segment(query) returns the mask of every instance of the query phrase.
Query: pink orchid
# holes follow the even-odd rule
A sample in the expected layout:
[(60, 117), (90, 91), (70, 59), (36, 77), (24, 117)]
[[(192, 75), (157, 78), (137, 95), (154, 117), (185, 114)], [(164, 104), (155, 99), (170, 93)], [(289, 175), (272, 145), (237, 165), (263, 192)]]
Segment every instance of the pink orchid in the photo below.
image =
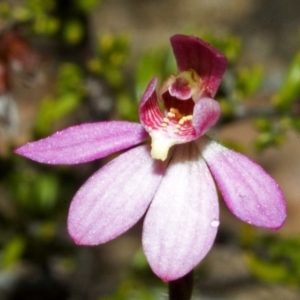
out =
[[(177, 61), (179, 72), (166, 80), (157, 94), (155, 90), (156, 78), (151, 81), (140, 102), (140, 113), (141, 124), (122, 121), (116, 121), (85, 124), (68, 128), (42, 140), (25, 145), (16, 150), (17, 153), (39, 162), (51, 164), (75, 164), (95, 160), (125, 149), (130, 149), (111, 161), (89, 178), (77, 193), (71, 203), (68, 220), (68, 229), (71, 236), (78, 245), (96, 245), (112, 240), (129, 229), (145, 214), (142, 243), (147, 258), (153, 271), (165, 281), (174, 280), (183, 276), (193, 269), (205, 256), (213, 245), (219, 224), (218, 197), (214, 179), (217, 184), (227, 205), (234, 215), (247, 223), (266, 228), (277, 229), (283, 225), (286, 215), (286, 208), (282, 193), (276, 182), (259, 166), (244, 156), (226, 148), (203, 135), (215, 124), (220, 115), (220, 105), (213, 99), (226, 67), (226, 60), (223, 55), (201, 40), (190, 36), (175, 35), (171, 39), (173, 50)], [(136, 146), (151, 136), (152, 149), (147, 145)], [(158, 101), (164, 105), (164, 111), (159, 108)]]

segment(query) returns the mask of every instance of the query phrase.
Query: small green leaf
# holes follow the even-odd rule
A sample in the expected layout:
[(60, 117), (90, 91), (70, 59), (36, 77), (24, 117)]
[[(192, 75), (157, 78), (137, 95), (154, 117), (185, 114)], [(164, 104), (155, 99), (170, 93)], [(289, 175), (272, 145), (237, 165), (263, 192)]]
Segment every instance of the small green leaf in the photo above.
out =
[(26, 244), (26, 240), (23, 237), (19, 236), (15, 236), (9, 240), (5, 245), (2, 252), (1, 259), (1, 269), (4, 269), (13, 267), (18, 261), (22, 255)]
[(101, 1), (99, 0), (75, 0), (76, 5), (80, 10), (84, 12), (88, 12), (95, 8), (99, 5)]
[(284, 282), (287, 276), (287, 271), (282, 265), (278, 264), (275, 262), (269, 262), (258, 259), (253, 253), (249, 252), (245, 254), (245, 258), (247, 262), (250, 267), (253, 274), (260, 279), (264, 281), (271, 282)]
[(267, 132), (271, 130), (272, 126), (271, 120), (266, 118), (260, 118), (256, 119), (254, 123), (257, 130), (261, 132)]
[(33, 26), (33, 30), (38, 34), (52, 35), (57, 32), (60, 26), (60, 23), (58, 19), (54, 17), (49, 16), (44, 14), (42, 14), (35, 18)]
[(290, 66), (285, 78), (285, 79), (280, 89), (277, 94), (273, 97), (273, 104), (279, 108), (280, 110), (284, 112), (290, 109), (290, 107), (293, 103), (299, 99), (300, 95), (300, 50), (296, 55)]
[(84, 33), (84, 29), (82, 23), (75, 19), (74, 20), (70, 20), (67, 22), (66, 23), (63, 30), (63, 37), (65, 41), (71, 44), (78, 44), (82, 40)]
[(125, 93), (122, 93), (117, 96), (117, 103), (116, 108), (118, 115), (119, 116), (123, 119), (131, 121), (138, 121), (138, 115), (136, 102), (134, 100), (129, 94)]
[(249, 68), (242, 68), (238, 70), (238, 72), (236, 80), (236, 90), (238, 93), (240, 98), (248, 97), (254, 94), (258, 90), (262, 83), (263, 79), (263, 70), (261, 66), (260, 65), (256, 65)]

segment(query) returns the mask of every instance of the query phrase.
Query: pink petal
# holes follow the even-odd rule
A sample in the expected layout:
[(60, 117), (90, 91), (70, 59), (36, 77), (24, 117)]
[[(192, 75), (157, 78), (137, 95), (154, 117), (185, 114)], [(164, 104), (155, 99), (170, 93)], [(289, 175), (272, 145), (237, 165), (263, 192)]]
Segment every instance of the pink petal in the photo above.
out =
[(198, 137), (203, 135), (215, 125), (219, 118), (221, 113), (221, 109), (219, 104), (216, 100), (208, 98), (202, 98), (195, 104), (193, 114), (193, 120), (192, 125), (196, 131), (197, 134), (195, 138), (199, 138)]
[(173, 156), (162, 181), (157, 191), (145, 218), (143, 236), (143, 245), (146, 256), (154, 272), (165, 281), (174, 280), (183, 276), (195, 267), (203, 258), (212, 247), (216, 234), (219, 221), (218, 201), (216, 189), (211, 175), (194, 142), (189, 144), (179, 145), (175, 147)]
[(141, 142), (146, 139), (148, 135), (141, 125), (137, 123), (126, 122), (122, 121), (111, 121), (109, 122), (89, 123), (71, 127), (56, 133), (44, 139), (34, 142), (29, 143), (15, 150), (16, 153), (38, 162), (50, 164), (76, 164), (94, 160), (133, 146)]
[(155, 161), (150, 157), (148, 146), (141, 146), (128, 151), (115, 159), (106, 165), (92, 176), (81, 188), (77, 193), (71, 203), (68, 220), (68, 227), (69, 233), (76, 243), (87, 245), (93, 245), (104, 243), (117, 237), (134, 225), (143, 215), (152, 199), (163, 174), (165, 169), (166, 164)]
[(191, 36), (175, 35), (171, 38), (171, 42), (176, 59), (179, 71), (183, 71), (188, 69), (192, 69), (196, 71), (203, 81), (203, 85), (207, 90), (207, 96), (213, 98), (216, 92), (221, 81), (223, 75), (225, 71), (227, 63), (226, 59), (222, 54), (205, 42), (195, 37)]
[(278, 185), (260, 166), (241, 154), (228, 149), (215, 142), (211, 141), (204, 148), (202, 155), (208, 164), (213, 176), (216, 181), (226, 203), (232, 213), (242, 220), (253, 225), (273, 229), (277, 229), (283, 225), (286, 217), (286, 207), (283, 195)]
[(157, 95), (155, 89), (157, 82), (157, 78), (153, 78), (146, 89), (143, 96), (142, 97), (140, 102), (139, 111), (140, 120), (143, 125), (147, 127), (155, 128), (159, 128), (161, 125), (164, 116), (163, 115), (159, 108), (157, 97)]

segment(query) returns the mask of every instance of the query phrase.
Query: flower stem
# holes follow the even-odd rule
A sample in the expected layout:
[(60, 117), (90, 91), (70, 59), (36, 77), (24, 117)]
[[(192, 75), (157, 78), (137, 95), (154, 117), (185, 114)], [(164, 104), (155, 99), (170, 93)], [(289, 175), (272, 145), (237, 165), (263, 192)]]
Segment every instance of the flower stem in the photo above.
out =
[(190, 272), (183, 277), (173, 281), (170, 281), (169, 284), (168, 288), (169, 292), (169, 300), (190, 300), (192, 296), (193, 284), (193, 271)]

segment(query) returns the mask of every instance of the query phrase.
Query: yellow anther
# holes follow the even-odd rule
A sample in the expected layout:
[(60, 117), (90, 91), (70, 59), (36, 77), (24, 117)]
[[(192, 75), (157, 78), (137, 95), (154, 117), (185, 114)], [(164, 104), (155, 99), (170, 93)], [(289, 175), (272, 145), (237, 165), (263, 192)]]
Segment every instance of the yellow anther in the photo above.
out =
[(163, 127), (167, 127), (167, 124), (163, 122), (164, 123), (161, 123), (162, 128)]
[(178, 134), (176, 133), (179, 133), (179, 131), (180, 130), (176, 129), (175, 128), (174, 133)]
[(175, 117), (175, 113), (171, 112), (168, 112), (167, 115), (168, 117), (173, 118)]
[(179, 113), (178, 109), (174, 108), (170, 108), (170, 112), (175, 114), (179, 114)]
[(182, 128), (181, 127), (181, 125), (180, 124), (176, 124), (175, 128), (176, 127), (178, 129)]
[(169, 123), (169, 119), (165, 117), (164, 119), (163, 117), (163, 121), (166, 123)]
[(185, 121), (184, 118), (185, 117), (181, 118), (178, 122), (179, 125), (183, 125)]
[(182, 115), (179, 111), (178, 109), (172, 107), (171, 109), (170, 107), (169, 113), (171, 113), (173, 118), (174, 116), (176, 119), (180, 119), (182, 116)]
[(183, 116), (178, 122), (179, 125), (183, 125), (184, 123), (192, 120), (193, 116), (191, 115), (186, 115), (188, 116)]

